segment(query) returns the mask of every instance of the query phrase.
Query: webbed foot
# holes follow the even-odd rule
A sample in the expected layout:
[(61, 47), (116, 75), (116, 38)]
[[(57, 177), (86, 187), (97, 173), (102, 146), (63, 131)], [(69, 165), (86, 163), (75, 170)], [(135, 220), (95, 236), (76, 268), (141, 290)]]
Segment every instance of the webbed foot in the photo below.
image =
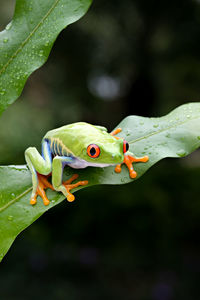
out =
[(37, 202), (37, 196), (39, 195), (42, 199), (45, 206), (49, 205), (50, 202), (46, 195), (45, 190), (45, 189), (49, 188), (53, 190), (54, 190), (53, 186), (48, 182), (47, 177), (49, 176), (40, 175), (42, 174), (37, 173), (38, 180), (38, 184), (37, 189), (35, 194), (31, 196), (30, 204), (33, 205), (35, 205)]
[(62, 186), (64, 186), (66, 191), (61, 190), (66, 197), (69, 202), (73, 202), (75, 200), (75, 196), (69, 191), (79, 186), (83, 186), (88, 184), (88, 181), (87, 180), (83, 181), (78, 181), (77, 183), (71, 184), (74, 180), (78, 178), (78, 174), (74, 174), (73, 176), (72, 174), (72, 177), (64, 182), (63, 182)]
[[(129, 155), (124, 155), (124, 159), (123, 163), (127, 166), (129, 170), (129, 174), (131, 178), (135, 178), (137, 175), (137, 174), (133, 168), (133, 167), (132, 163), (135, 162), (146, 162), (150, 159), (148, 158), (150, 157), (146, 156), (138, 158), (133, 157), (135, 156)], [(121, 171), (121, 165), (123, 164), (118, 164), (115, 168), (115, 172), (120, 173)]]
[[(135, 178), (137, 175), (136, 171), (133, 168), (132, 162), (146, 162), (150, 159), (148, 158), (150, 157), (146, 156), (138, 158), (136, 158), (133, 156), (127, 153), (128, 154), (124, 154), (124, 159), (123, 163), (128, 167), (130, 177), (133, 178)], [(121, 132), (123, 130), (120, 128), (118, 128), (116, 129), (109, 134), (113, 136), (117, 139), (119, 139), (122, 137), (116, 137), (115, 135)], [(115, 168), (115, 172), (120, 173), (121, 171), (121, 165), (123, 164), (117, 164)]]

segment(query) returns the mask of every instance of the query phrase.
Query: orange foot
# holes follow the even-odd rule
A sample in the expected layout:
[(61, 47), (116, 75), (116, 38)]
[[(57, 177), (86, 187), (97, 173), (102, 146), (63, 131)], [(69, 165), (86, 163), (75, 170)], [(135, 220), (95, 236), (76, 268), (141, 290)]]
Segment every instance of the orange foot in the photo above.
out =
[(39, 195), (42, 199), (45, 206), (49, 205), (50, 202), (46, 195), (45, 190), (45, 189), (49, 188), (53, 190), (54, 190), (53, 186), (47, 181), (48, 176), (40, 175), (42, 174), (37, 173), (38, 179), (38, 184), (37, 189), (35, 195), (31, 198), (30, 203), (31, 205), (35, 205), (37, 202), (37, 196)]
[[(137, 174), (134, 170), (132, 164), (134, 162), (147, 162), (149, 160), (148, 156), (145, 156), (140, 158), (136, 158), (130, 155), (124, 155), (124, 159), (123, 163), (125, 163), (129, 170), (129, 173), (131, 178), (135, 178), (137, 175)], [(115, 172), (120, 173), (121, 171), (121, 165), (123, 164), (118, 164), (115, 168)]]
[(71, 178), (64, 182), (63, 183), (64, 187), (65, 186), (67, 193), (67, 199), (69, 202), (73, 202), (75, 199), (74, 195), (71, 192), (70, 194), (70, 190), (71, 190), (79, 186), (83, 186), (88, 184), (88, 181), (87, 180), (83, 181), (80, 181), (74, 184), (72, 184), (70, 183), (74, 181), (74, 180), (78, 178), (78, 174), (74, 174)]
[[(38, 177), (38, 185), (37, 190), (34, 196), (31, 198), (30, 203), (31, 205), (35, 205), (37, 202), (37, 196), (39, 195), (42, 199), (45, 206), (49, 205), (50, 202), (46, 195), (45, 190), (45, 189), (49, 188), (53, 190), (55, 190), (51, 184), (47, 181), (48, 176), (40, 175), (42, 174), (37, 173)], [(75, 199), (74, 195), (70, 193), (70, 189), (71, 190), (81, 185), (87, 185), (88, 183), (88, 181), (80, 181), (74, 184), (70, 184), (78, 177), (78, 174), (74, 174), (71, 178), (64, 182), (63, 183), (67, 191), (67, 200), (70, 202), (74, 201)]]

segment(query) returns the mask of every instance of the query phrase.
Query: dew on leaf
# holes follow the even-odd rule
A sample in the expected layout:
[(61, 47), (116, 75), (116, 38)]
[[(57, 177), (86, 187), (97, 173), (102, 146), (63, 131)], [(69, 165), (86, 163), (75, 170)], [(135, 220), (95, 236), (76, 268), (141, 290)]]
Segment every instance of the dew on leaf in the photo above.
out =
[(7, 43), (8, 42), (8, 38), (6, 38), (2, 40), (4, 41), (2, 42)]
[(1, 90), (0, 91), (0, 95), (4, 95), (5, 94), (5, 90), (3, 89)]
[(6, 218), (10, 221), (14, 220), (13, 219), (13, 216), (11, 215), (10, 215)]
[(42, 57), (44, 53), (44, 51), (42, 50), (39, 51), (39, 56)]
[(128, 130), (124, 133), (128, 136), (132, 135), (131, 134), (131, 130), (127, 129)]
[(176, 154), (180, 157), (184, 157), (186, 155), (186, 151), (184, 149), (180, 149), (179, 152), (178, 150)]
[(11, 29), (12, 25), (12, 21), (8, 24), (7, 25), (5, 29), (7, 30), (7, 31)]

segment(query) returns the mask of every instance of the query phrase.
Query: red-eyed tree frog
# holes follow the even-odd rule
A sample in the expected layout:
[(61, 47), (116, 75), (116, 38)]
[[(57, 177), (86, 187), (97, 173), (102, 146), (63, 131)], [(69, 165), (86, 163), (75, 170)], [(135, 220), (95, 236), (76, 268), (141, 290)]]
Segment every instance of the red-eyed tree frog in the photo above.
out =
[[(125, 163), (129, 170), (129, 174), (131, 178), (135, 178), (137, 175), (133, 168), (132, 163), (135, 162), (148, 162), (148, 155), (140, 158), (135, 158), (132, 153), (128, 151), (130, 145), (122, 138), (114, 136), (122, 130), (119, 128), (108, 134), (106, 127), (92, 125), (84, 122), (80, 122), (64, 126), (47, 132), (42, 141), (42, 154), (41, 156), (35, 147), (29, 147), (25, 152), (25, 158), (32, 175), (32, 180), (33, 188), (30, 202), (32, 205), (36, 204), (38, 194), (43, 200), (44, 205), (48, 205), (50, 202), (46, 196), (45, 189), (50, 188), (53, 190), (63, 193), (69, 202), (73, 202), (75, 198), (74, 195), (70, 193), (70, 190), (81, 185), (87, 185), (89, 181), (79, 181), (76, 183), (71, 183), (79, 176), (75, 173), (71, 178), (64, 182), (62, 182), (63, 170), (66, 165), (76, 169), (80, 169), (88, 167), (100, 167), (115, 166), (115, 172), (120, 173), (121, 171), (121, 164)], [(46, 178), (52, 173), (52, 185)]]

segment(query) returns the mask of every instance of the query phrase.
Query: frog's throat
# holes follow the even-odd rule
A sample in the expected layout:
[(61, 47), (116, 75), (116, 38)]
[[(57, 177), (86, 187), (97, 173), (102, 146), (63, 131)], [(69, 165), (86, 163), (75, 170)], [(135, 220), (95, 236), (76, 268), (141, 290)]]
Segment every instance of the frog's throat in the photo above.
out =
[(74, 157), (72, 162), (66, 164), (75, 169), (82, 169), (88, 167), (99, 167), (103, 168), (104, 167), (115, 166), (116, 164), (99, 163), (88, 162), (82, 159), (78, 158), (76, 158)]

